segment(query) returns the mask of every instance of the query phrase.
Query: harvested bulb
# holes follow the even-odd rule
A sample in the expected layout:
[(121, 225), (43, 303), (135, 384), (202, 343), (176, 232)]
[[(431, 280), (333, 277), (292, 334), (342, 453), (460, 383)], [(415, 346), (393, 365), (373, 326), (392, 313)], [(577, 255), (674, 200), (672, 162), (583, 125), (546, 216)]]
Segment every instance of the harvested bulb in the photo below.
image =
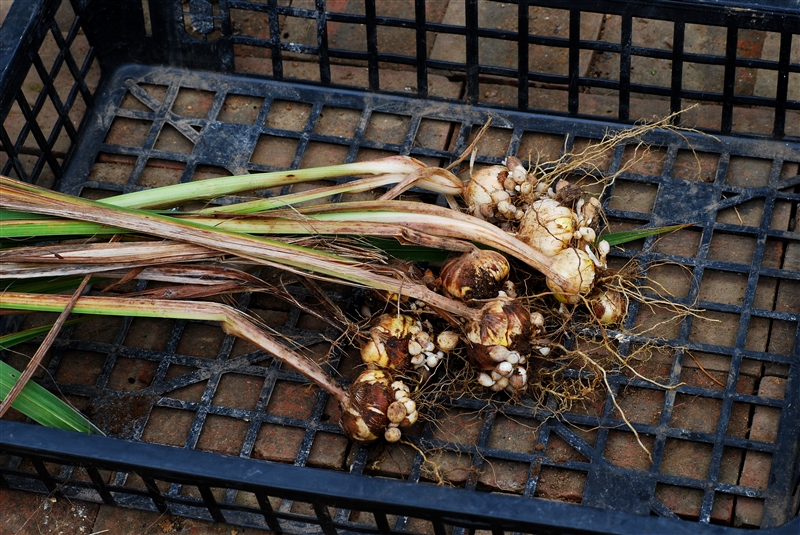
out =
[(446, 292), (456, 299), (467, 301), (473, 299), (485, 299), (496, 297), (499, 290), (501, 290), (510, 273), (510, 264), (504, 255), (492, 250), (477, 250), (473, 252), (464, 253), (449, 260), (443, 267), (441, 273), (442, 286)]
[(543, 198), (533, 203), (524, 214), (517, 232), (517, 237), (532, 247), (551, 257), (568, 248), (575, 232), (574, 217), (574, 212), (569, 208), (560, 204), (556, 200), (549, 198)]
[(418, 418), (415, 402), (409, 397), (409, 389), (402, 381), (392, 381), (389, 374), (381, 370), (366, 370), (354, 381), (349, 389), (349, 404), (343, 408), (340, 424), (350, 440), (363, 444), (373, 442), (382, 437), (391, 442), (397, 442), (401, 436), (399, 429), (414, 424)]
[(493, 197), (501, 192), (505, 193), (504, 182), (509, 175), (508, 168), (504, 166), (496, 165), (481, 168), (471, 176), (469, 181), (464, 185), (462, 196), (467, 205), (469, 213), (475, 216), (488, 221), (494, 220), (497, 201)]
[(592, 311), (595, 317), (600, 324), (607, 325), (616, 325), (621, 323), (624, 319), (627, 312), (628, 304), (628, 299), (626, 295), (618, 290), (610, 289), (602, 290), (591, 296), (589, 300)]
[(559, 301), (568, 304), (577, 304), (582, 300), (582, 296), (587, 294), (591, 291), (595, 275), (595, 265), (590, 255), (584, 250), (569, 248), (561, 251), (553, 257), (551, 266), (554, 272), (561, 276), (562, 282), (555, 281), (550, 278), (546, 280), (547, 285)]
[[(413, 336), (422, 332), (422, 326), (419, 320), (404, 314), (383, 314), (378, 317), (370, 329), (368, 339), (361, 344), (360, 352), (362, 361), (370, 367), (387, 368), (399, 370), (408, 369), (411, 365), (409, 347)], [(413, 344), (420, 345), (415, 340)]]
[(394, 401), (394, 397), (389, 376), (380, 370), (366, 370), (352, 384), (348, 390), (350, 404), (342, 409), (341, 426), (350, 440), (359, 443), (367, 443), (375, 441), (385, 433), (389, 423), (387, 412), (389, 405)]
[(466, 325), (466, 336), (473, 346), (481, 346), (487, 348), (495, 346), (502, 346), (512, 350), (520, 349), (524, 351), (528, 347), (533, 330), (530, 311), (518, 301), (507, 297), (499, 297), (487, 303), (481, 310), (477, 317)]

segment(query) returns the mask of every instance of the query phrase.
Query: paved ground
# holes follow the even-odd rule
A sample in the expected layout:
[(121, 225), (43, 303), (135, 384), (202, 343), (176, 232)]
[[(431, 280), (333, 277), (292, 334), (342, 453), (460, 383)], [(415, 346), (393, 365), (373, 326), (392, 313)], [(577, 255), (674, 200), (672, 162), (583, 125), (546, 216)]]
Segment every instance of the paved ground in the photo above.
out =
[[(0, 532), (19, 535), (112, 533), (127, 534), (189, 533), (199, 535), (256, 534), (254, 530), (0, 489), (3, 513)], [(764, 486), (770, 460), (751, 452), (732, 452), (724, 458), (721, 474), (733, 484)], [(733, 416), (729, 433), (755, 440), (773, 440), (778, 416), (761, 406), (751, 414), (745, 405)], [(785, 385), (785, 370), (754, 365), (742, 369), (739, 389), (781, 399)], [(698, 444), (670, 442), (661, 471), (683, 476), (707, 462), (710, 454)], [(698, 432), (706, 432), (721, 408), (709, 399), (682, 399), (675, 424)], [(760, 501), (720, 500), (712, 515), (713, 521), (756, 527), (761, 517)], [(687, 363), (686, 381), (709, 388), (726, 380), (729, 364), (711, 355), (698, 355), (695, 363)], [(279, 427), (257, 444), (256, 454), (275, 461), (292, 462), (299, 437)], [(183, 445), (185, 428), (192, 422), (181, 422), (166, 411), (152, 415), (147, 437), (154, 442)], [(584, 481), (577, 475), (543, 476), (542, 497), (564, 501), (580, 501)], [(626, 432), (609, 436), (608, 458), (622, 466), (647, 469), (647, 461)], [(663, 402), (654, 391), (629, 391), (620, 399), (629, 417), (648, 423)], [(703, 300), (737, 303), (740, 298), (741, 276), (721, 272), (718, 279), (704, 284)], [(530, 32), (546, 36), (564, 35), (569, 23), (564, 10), (531, 10)], [(739, 45), (744, 57), (775, 59), (778, 45), (775, 35), (743, 31)], [(581, 35), (588, 39), (619, 40), (620, 18), (596, 14), (582, 18)], [(724, 48), (725, 29), (695, 26), (687, 30), (687, 50), (710, 52)], [(634, 25), (635, 44), (670, 49), (671, 27), (656, 21), (643, 21)], [(483, 27), (516, 29), (516, 5), (483, 2), (480, 20)], [(583, 52), (580, 59), (582, 75), (600, 78), (613, 77), (620, 59), (613, 54)], [(723, 72), (714, 65), (693, 64), (686, 71), (685, 86), (703, 91), (721, 88)], [(517, 59), (514, 49), (505, 41), (481, 40), (481, 64), (515, 68)], [(271, 165), (290, 165), (296, 145), (272, 140), (257, 147), (251, 161)], [(482, 476), (481, 484), (504, 492), (520, 492), (519, 467), (498, 465)], [(698, 499), (684, 489), (661, 487), (658, 497), (680, 516), (697, 517)], [(661, 60), (648, 59), (634, 64), (631, 81), (669, 86), (670, 72)], [(774, 83), (769, 72), (739, 69), (736, 82), (739, 94), (767, 95)], [(460, 36), (431, 36), (428, 45), (432, 60), (462, 61), (464, 45)], [(767, 335), (786, 326), (753, 323), (748, 340), (754, 350), (780, 352), (788, 349), (775, 345), (789, 338)], [(412, 55), (416, 45), (412, 29), (392, 28), (378, 35), (380, 48)], [(311, 465), (336, 468), (346, 462), (340, 437), (332, 436), (312, 454)], [(446, 0), (429, 1), (426, 15), (431, 22), (459, 23), (464, 20), (463, 3)], [(567, 71), (567, 51), (555, 49), (529, 58), (531, 71), (559, 74)], [(119, 369), (119, 389), (133, 391), (148, 383), (154, 371), (138, 361)], [(363, 33), (343, 24), (330, 26), (331, 46), (351, 50), (366, 50)], [(581, 95), (581, 108), (599, 115), (615, 115), (617, 98), (600, 89)], [(489, 77), (481, 84), (481, 99), (490, 103), (513, 103), (518, 90)], [(538, 84), (529, 93), (543, 108), (561, 111), (567, 109), (564, 91)], [(468, 414), (452, 414), (442, 432), (470, 444), (476, 424)], [(220, 341), (220, 332), (197, 332), (179, 352), (200, 358)], [(256, 404), (258, 385), (250, 385), (245, 377), (233, 378), (224, 392), (235, 392), (237, 397), (220, 403)], [(515, 441), (513, 448), (532, 448), (536, 433), (526, 435), (528, 443), (519, 442), (519, 421), (497, 422), (495, 440)], [(355, 118), (342, 109), (319, 124), (320, 132), (334, 135), (355, 128)], [(315, 36), (306, 19), (282, 20), (284, 37), (298, 43), (309, 42)], [(268, 72), (272, 63), (260, 51), (241, 48), (237, 65), (242, 70)], [(238, 445), (228, 438), (237, 431), (224, 426), (201, 437), (217, 451), (236, 454)], [(458, 77), (430, 76), (432, 95), (456, 97), (465, 90)], [(777, 303), (777, 310), (798, 307), (796, 292), (774, 286), (761, 292), (762, 300)], [(737, 127), (759, 132), (770, 129), (772, 116), (761, 110), (742, 112)], [(269, 35), (264, 19), (238, 13), (233, 22), (242, 34), (256, 37)], [(100, 159), (93, 171), (124, 180), (133, 164), (121, 158)], [(632, 113), (647, 120), (664, 114), (664, 102), (642, 96), (633, 100)], [(729, 256), (731, 261), (747, 264), (752, 254), (749, 244), (715, 242), (716, 254)], [(380, 73), (383, 86), (401, 90), (416, 83), (413, 71), (385, 70)], [(302, 418), (310, 409), (295, 392), (286, 391), (286, 402), (269, 410)], [(408, 468), (405, 456), (398, 455), (373, 460), (378, 474), (398, 475)], [(365, 83), (365, 69), (345, 64), (333, 68), (334, 81), (354, 84)], [(369, 135), (385, 141), (408, 127), (394, 117), (385, 117)], [(441, 458), (451, 483), (460, 484), (470, 475), (461, 458)], [(396, 1), (380, 3), (378, 15), (413, 17), (413, 3)], [(652, 203), (654, 192), (632, 188), (615, 200), (621, 206)], [(151, 186), (176, 180), (182, 169), (163, 165), (154, 167), (148, 177)], [(420, 140), (434, 148), (447, 149), (447, 131), (432, 123)], [(270, 125), (290, 130), (299, 128), (291, 122), (304, 111), (296, 108), (269, 116)], [(183, 114), (203, 114), (209, 104), (202, 95), (186, 95), (181, 102)], [(143, 322), (134, 330), (139, 348), (158, 341), (155, 324)], [(226, 103), (226, 120), (234, 122), (249, 120), (248, 101)], [(698, 125), (714, 125), (720, 111), (711, 106), (693, 111), (689, 121)], [(327, 164), (344, 155), (323, 147), (303, 161), (303, 166)], [(548, 455), (566, 460), (580, 456), (567, 445), (551, 439)], [(800, 269), (800, 251), (775, 251), (775, 262), (784, 257), (784, 266)], [(299, 58), (286, 68), (298, 76), (313, 76), (317, 68)], [(186, 139), (176, 132), (158, 139), (164, 148), (179, 152)], [(773, 228), (790, 229), (790, 206), (777, 207)], [(758, 163), (740, 162), (742, 174), (755, 180), (764, 174)], [(665, 268), (662, 281), (679, 293), (686, 282)], [(357, 1), (330, 0), (332, 11), (357, 12)], [(661, 246), (679, 253), (690, 246), (685, 235), (678, 241), (665, 240)], [(761, 217), (757, 208), (729, 214), (733, 221)], [(203, 385), (176, 394), (188, 402), (199, 398)], [(141, 134), (122, 126), (108, 135), (131, 139)], [(87, 359), (80, 361), (81, 373), (100, 365)], [(86, 336), (101, 337), (114, 326), (102, 326)], [(639, 163), (641, 169), (659, 164), (657, 156)], [(790, 98), (799, 99), (800, 83), (792, 84)], [(497, 132), (496, 144), (504, 151), (508, 142)], [(0, 0), (0, 19), (11, 3)], [(489, 151), (494, 138), (488, 136), (483, 149)], [(800, 40), (795, 39), (795, 57), (800, 54)], [(700, 172), (714, 172), (716, 161)], [(581, 430), (590, 442), (593, 430)], [(211, 176), (219, 170), (211, 168), (204, 171)], [(652, 361), (654, 373), (662, 363)], [(35, 76), (28, 81), (35, 91)], [(787, 167), (787, 176), (798, 171)]]

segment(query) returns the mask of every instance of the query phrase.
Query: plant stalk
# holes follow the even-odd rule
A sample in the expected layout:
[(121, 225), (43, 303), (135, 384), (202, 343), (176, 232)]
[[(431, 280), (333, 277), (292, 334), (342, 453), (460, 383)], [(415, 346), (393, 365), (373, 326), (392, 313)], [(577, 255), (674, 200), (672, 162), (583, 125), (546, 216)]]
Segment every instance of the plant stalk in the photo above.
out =
[[(292, 351), (255, 326), (242, 312), (223, 304), (205, 302), (87, 296), (76, 298), (72, 311), (76, 313), (103, 315), (143, 317), (215, 321), (219, 322), (226, 333), (245, 339), (257, 345), (320, 386), (342, 404), (349, 403), (349, 397), (346, 391), (320, 368), (318, 364)], [(0, 309), (57, 312), (63, 310), (69, 304), (70, 296), (5, 292), (0, 301)]]

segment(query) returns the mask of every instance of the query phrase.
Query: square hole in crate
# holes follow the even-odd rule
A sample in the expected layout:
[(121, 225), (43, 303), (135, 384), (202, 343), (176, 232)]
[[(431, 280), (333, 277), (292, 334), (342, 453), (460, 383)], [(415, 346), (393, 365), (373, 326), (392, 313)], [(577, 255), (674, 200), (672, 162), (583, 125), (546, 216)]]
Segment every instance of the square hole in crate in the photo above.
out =
[(259, 137), (250, 159), (253, 163), (266, 166), (277, 169), (286, 169), (290, 168), (295, 156), (298, 146), (299, 141), (293, 138), (268, 135), (262, 134)]
[(644, 147), (637, 145), (627, 145), (624, 151), (621, 169), (628, 173), (645, 175), (657, 177), (661, 176), (664, 165), (667, 155), (667, 149), (656, 147)]
[(578, 95), (580, 112), (586, 114), (601, 117), (616, 118), (618, 114), (619, 101), (616, 97), (618, 92), (608, 90), (609, 98), (605, 98), (597, 97), (596, 94), (581, 93)]
[[(796, 324), (793, 322), (778, 320), (771, 320), (771, 333), (768, 350), (770, 353), (774, 353), (782, 355), (792, 355), (794, 350), (796, 339), (795, 341)], [(794, 298), (795, 304), (791, 306), (797, 306), (798, 296), (800, 296), (800, 288), (797, 293), (788, 294)], [(800, 308), (795, 308), (795, 310), (800, 310)]]
[(183, 175), (186, 165), (184, 162), (154, 158), (150, 158), (138, 179), (137, 184), (144, 187), (160, 187), (179, 183)]
[[(632, 470), (647, 471), (651, 464), (649, 456), (639, 443), (636, 436), (630, 432), (610, 430), (607, 439), (603, 457), (614, 465), (624, 469)], [(639, 438), (649, 451), (653, 451), (654, 437), (640, 434)]]
[[(391, 156), (395, 156), (398, 154), (395, 152), (368, 148), (359, 148), (359, 149), (355, 159), (356, 162), (360, 162), (372, 160)], [(417, 158), (424, 162), (427, 160), (424, 158)], [(342, 161), (344, 161), (344, 156), (342, 156)]]
[(154, 361), (122, 357), (117, 357), (114, 367), (109, 377), (106, 387), (112, 389), (120, 391), (137, 391), (147, 387), (151, 384), (159, 364)]
[[(478, 37), (479, 65), (491, 66), (517, 70), (517, 43), (500, 39), (484, 37)], [(504, 9), (502, 16), (499, 9), (494, 9), (495, 13), (491, 13), (492, 9), (484, 9), (480, 14), (484, 20), (480, 22), (481, 27), (516, 32), (517, 23), (515, 10)], [(491, 6), (497, 6), (497, 4), (486, 4), (487, 8)]]
[[(428, 42), (433, 44), (430, 54), (430, 59), (436, 61), (453, 63), (462, 68), (466, 61), (466, 40), (465, 36), (446, 32), (448, 31), (444, 29), (438, 32), (428, 32), (427, 37)], [(460, 23), (445, 19), (444, 23)]]
[(724, 56), (726, 43), (726, 28), (722, 26), (716, 26), (701, 24), (694, 24), (690, 23), (685, 25), (685, 52), (689, 53), (706, 54)]
[[(281, 37), (282, 41), (305, 45), (316, 46), (317, 42), (316, 35), (316, 21), (313, 15), (307, 16), (287, 16), (283, 19), (281, 27)], [(299, 5), (295, 2), (292, 6), (310, 10), (314, 10), (314, 6), (311, 2), (307, 2), (306, 5)]]
[(97, 382), (107, 357), (105, 354), (90, 351), (76, 350), (68, 350), (64, 352), (54, 377), (55, 381), (62, 383), (79, 384), (91, 386)]
[(185, 117), (201, 119), (207, 116), (214, 102), (216, 93), (192, 88), (181, 87), (178, 91), (172, 106), (171, 111), (176, 114)]
[[(367, 33), (365, 24), (354, 24), (346, 22), (333, 22), (328, 20), (328, 45), (331, 49), (338, 50), (343, 50), (359, 52), (367, 52)], [(377, 27), (378, 35), (383, 28)], [(399, 42), (394, 46), (402, 46)], [(412, 43), (414, 42), (412, 36)]]
[[(611, 81), (619, 81), (620, 69), (620, 53), (606, 50), (607, 51), (596, 51), (595, 56), (588, 74), (591, 78), (600, 79)], [(614, 94), (613, 90), (606, 88), (592, 88), (594, 94), (610, 95)], [(604, 31), (602, 38), (607, 38)]]
[(653, 208), (658, 190), (658, 185), (654, 184), (635, 182), (622, 179), (617, 179), (615, 182), (613, 192), (609, 202), (609, 208), (613, 210), (620, 210), (637, 212), (642, 213), (651, 213)]
[(739, 264), (750, 265), (753, 259), (753, 255), (755, 251), (756, 241), (753, 237), (725, 233), (717, 231), (712, 234), (707, 256), (707, 260), (714, 260)]
[(154, 148), (156, 150), (181, 154), (191, 154), (194, 149), (194, 143), (173, 126), (165, 123), (158, 135)]
[[(513, 132), (511, 129), (490, 127), (484, 133), (478, 142), (476, 147), (478, 155), (486, 157), (504, 159), (507, 153), (511, 140)], [(473, 125), (468, 139), (465, 145), (469, 146), (475, 139), (483, 125)], [(451, 151), (455, 148), (451, 146)]]
[(271, 104), (265, 124), (268, 128), (295, 131), (304, 131), (311, 113), (312, 105), (307, 103), (283, 100), (274, 100)]
[(769, 184), (769, 176), (772, 169), (772, 160), (768, 160), (757, 158), (747, 158), (740, 156), (731, 156), (725, 176), (725, 183), (733, 186), (737, 186), (745, 188), (759, 188)]
[(670, 427), (689, 430), (701, 433), (712, 434), (716, 432), (719, 419), (722, 407), (722, 400), (678, 393), (675, 396), (675, 400), (670, 422)]
[(383, 451), (373, 448), (370, 449), (368, 460), (364, 473), (368, 475), (373, 475), (387, 478), (406, 479), (412, 470), (416, 458), (418, 454), (416, 449), (409, 444), (399, 443), (386, 443)]
[(261, 426), (258, 433), (251, 456), (252, 458), (287, 463), (294, 463), (300, 449), (305, 433), (305, 429), (283, 425), (277, 425), (264, 422)]
[(139, 120), (122, 117), (115, 117), (107, 134), (104, 142), (108, 144), (125, 146), (140, 147), (144, 145), (152, 126), (152, 121)]
[(198, 164), (196, 165), (190, 181), (204, 180), (226, 176), (232, 176), (232, 173), (223, 167), (211, 165)]
[(105, 183), (123, 186), (128, 184), (133, 172), (137, 159), (135, 156), (113, 154), (100, 152), (90, 171), (88, 178), (91, 181), (95, 181), (101, 184)]
[(99, 344), (109, 344), (113, 343), (119, 333), (119, 329), (123, 322), (123, 318), (119, 317), (101, 316), (95, 316), (88, 321), (84, 321), (76, 325), (72, 334), (71, 339), (76, 340), (84, 340)]
[(448, 408), (442, 410), (436, 417), (437, 424), (432, 431), (432, 439), (441, 441), (472, 445), (476, 444), (483, 425), (483, 420), (480, 415), (472, 411), (468, 411), (455, 408)]
[(658, 100), (649, 94), (632, 91), (630, 97), (630, 110), (629, 115), (632, 120), (648, 122), (654, 122), (664, 118), (671, 113), (669, 100)]
[(360, 110), (328, 106), (324, 106), (321, 112), (313, 131), (317, 135), (330, 136), (344, 138), (352, 138), (360, 121), (362, 113)]
[[(568, 414), (577, 415), (599, 417), (602, 415), (606, 400), (607, 402), (605, 389), (597, 388), (597, 389), (586, 391), (582, 391), (579, 397), (580, 399), (573, 402)], [(578, 435), (584, 436), (579, 431)], [(589, 440), (588, 436), (583, 439)]]
[(769, 338), (769, 331), (770, 321), (766, 318), (755, 316), (751, 316), (747, 330), (745, 345), (746, 349), (763, 352), (767, 350), (767, 346)]
[(719, 345), (729, 347), (734, 347), (739, 326), (739, 322), (740, 318), (738, 314), (727, 313), (707, 310), (700, 316), (694, 318), (689, 339), (694, 342), (704, 344)]
[(525, 491), (530, 465), (529, 463), (489, 458), (486, 459), (478, 477), (477, 488), (491, 492), (500, 492), (516, 494), (521, 494)]
[(716, 176), (719, 159), (719, 154), (713, 153), (697, 152), (689, 150), (679, 149), (672, 170), (671, 176), (675, 178), (686, 180), (700, 181), (709, 183), (714, 181)]
[(426, 451), (427, 463), (423, 464), (421, 472), (420, 481), (440, 485), (444, 484), (459, 488), (463, 488), (471, 477), (474, 471), (472, 456), (470, 453), (449, 451), (442, 448), (440, 449)]
[(776, 304), (778, 285), (778, 280), (774, 278), (764, 276), (760, 276), (756, 284), (756, 290), (753, 302), (753, 307), (756, 308), (769, 310), (775, 308)]
[[(405, 56), (410, 57), (415, 57), (416, 53), (417, 37), (415, 28), (407, 28), (383, 26), (381, 25), (377, 27), (377, 44), (379, 53)], [(361, 48), (353, 48), (356, 50), (366, 51), (366, 33), (363, 29), (357, 34), (365, 36), (359, 44)]]
[(342, 435), (324, 432), (317, 432), (314, 437), (307, 462), (307, 466), (332, 470), (345, 470), (346, 466), (345, 462), (349, 445), (348, 439)]
[(247, 125), (254, 125), (263, 105), (264, 99), (260, 97), (236, 94), (228, 94), (225, 98), (224, 102), (216, 119), (219, 121)]
[(146, 424), (143, 432), (142, 439), (147, 442), (183, 447), (188, 439), (190, 429), (195, 418), (195, 412), (164, 407), (154, 407)]
[(232, 30), (233, 35), (244, 36), (267, 41), (271, 38), (270, 29), (270, 13), (246, 9), (239, 9), (231, 8), (229, 11)]
[(761, 490), (767, 489), (769, 485), (769, 478), (772, 461), (772, 454), (767, 452), (751, 451), (746, 451), (741, 475), (739, 481), (740, 485)]
[(364, 137), (365, 140), (383, 144), (393, 144), (401, 146), (404, 144), (405, 138), (408, 132), (411, 118), (408, 116), (383, 113), (376, 112), (371, 115)]
[(636, 47), (644, 47), (665, 50), (672, 50), (673, 46), (673, 41), (674, 23), (670, 21), (646, 18), (632, 17), (632, 45)]
[(344, 163), (347, 157), (349, 150), (348, 146), (316, 142), (309, 142), (302, 157), (301, 168), (307, 168), (325, 166)]
[(698, 300), (740, 306), (744, 304), (745, 293), (748, 285), (748, 275), (745, 273), (738, 273), (706, 269), (704, 272), (698, 296)]
[(243, 420), (212, 414), (208, 414), (206, 418), (196, 445), (196, 449), (215, 452), (228, 455), (237, 456), (241, 450), (249, 424)]
[(665, 398), (664, 392), (660, 390), (631, 387), (626, 387), (617, 394), (617, 402), (618, 408), (614, 409), (613, 417), (621, 420), (623, 415), (629, 422), (655, 425), (659, 422)]
[(796, 227), (796, 222), (792, 217), (792, 203), (789, 201), (785, 201), (778, 199), (776, 199), (773, 206), (773, 212), (770, 224), (770, 229), (777, 230), (790, 230)]
[(587, 473), (582, 471), (572, 470), (567, 470), (555, 467), (547, 466), (543, 466), (539, 474), (539, 478), (534, 495), (541, 498), (551, 500), (572, 503), (581, 503), (582, 501), (587, 478)]
[(264, 383), (264, 378), (256, 376), (234, 373), (225, 373), (221, 377), (212, 401), (214, 405), (230, 408), (246, 410), (254, 410), (259, 399)]
[(538, 430), (541, 424), (537, 421), (523, 418), (511, 417), (502, 414), (498, 414), (495, 419), (487, 446), (489, 448), (526, 454), (533, 453), (538, 436)]
[(739, 496), (736, 499), (736, 504), (734, 514), (734, 525), (738, 527), (751, 528), (758, 528), (761, 526), (764, 510), (764, 499)]
[(272, 390), (266, 410), (266, 414), (288, 418), (295, 418), (299, 420), (304, 420), (310, 417), (314, 405), (318, 394), (318, 387), (312, 385), (285, 381), (277, 381)]
[(215, 325), (200, 323), (187, 322), (182, 333), (181, 338), (175, 351), (180, 354), (212, 359), (217, 358), (221, 346), (226, 336), (223, 330)]
[[(568, 74), (569, 65), (568, 58), (568, 50), (565, 48), (535, 44), (530, 44), (528, 52), (529, 56), (529, 70), (534, 74), (533, 79), (536, 80), (536, 74), (540, 73), (546, 75), (564, 77), (563, 83), (566, 83), (566, 78)], [(568, 26), (566, 30), (568, 33)]]
[(545, 450), (545, 455), (555, 463), (564, 463), (569, 461), (586, 462), (588, 459), (575, 448), (571, 445), (563, 438), (557, 434), (550, 433)]
[(422, 118), (417, 129), (414, 141), (414, 146), (423, 149), (427, 149), (441, 151), (446, 150), (450, 138), (457, 129), (459, 124), (435, 119)]
[(759, 405), (755, 407), (749, 437), (750, 439), (771, 443), (775, 443), (778, 438), (778, 428), (781, 416), (781, 408), (764, 406)]
[(652, 287), (659, 293), (668, 297), (679, 298), (684, 298), (688, 297), (694, 276), (691, 266), (687, 266), (675, 263), (659, 263), (648, 268), (647, 275)]
[(710, 390), (725, 390), (728, 375), (728, 371), (709, 370), (704, 367), (700, 360), (694, 352), (686, 351), (684, 359), (684, 366), (681, 370), (679, 381), (688, 385), (703, 388)]
[(604, 149), (598, 146), (601, 141), (597, 140), (584, 138), (577, 138), (574, 142), (570, 155), (570, 161), (575, 161), (580, 162), (582, 169), (593, 171), (604, 171), (608, 170), (612, 160), (614, 152), (613, 148)]
[(265, 325), (281, 327), (280, 326), (285, 326), (288, 318), (288, 310), (270, 310), (259, 308), (252, 304), (247, 311), (257, 317), (259, 321), (263, 321)]
[[(755, 198), (757, 199), (748, 200), (720, 210), (717, 214), (716, 220), (721, 223), (725, 223), (733, 225), (756, 227), (760, 226), (762, 216), (764, 207), (764, 199)], [(723, 194), (723, 203), (726, 198), (733, 198), (736, 194)]]
[(800, 243), (793, 241), (785, 241), (781, 239), (777, 239), (767, 238), (764, 248), (761, 264), (761, 268), (770, 268), (790, 270), (797, 270), (796, 265), (797, 260), (795, 256), (800, 250), (796, 248), (799, 247)]
[(560, 135), (526, 131), (522, 134), (516, 156), (529, 165), (541, 164), (558, 160), (562, 156), (565, 146), (565, 140), (564, 136)]
[(651, 336), (674, 340), (679, 338), (680, 328), (684, 318), (675, 314), (674, 308), (667, 306), (647, 306), (645, 307), (640, 307), (636, 316), (634, 324), (633, 331), (637, 333), (642, 333)]
[(132, 392), (115, 392), (106, 390), (99, 395), (94, 396), (85, 411), (86, 415), (101, 429), (106, 433), (119, 438), (138, 439), (141, 428), (155, 403), (159, 401), (159, 395), (149, 390), (139, 390)]
[(659, 472), (664, 474), (700, 480), (706, 480), (709, 475), (713, 446), (712, 444), (667, 438), (664, 446), (664, 450)]

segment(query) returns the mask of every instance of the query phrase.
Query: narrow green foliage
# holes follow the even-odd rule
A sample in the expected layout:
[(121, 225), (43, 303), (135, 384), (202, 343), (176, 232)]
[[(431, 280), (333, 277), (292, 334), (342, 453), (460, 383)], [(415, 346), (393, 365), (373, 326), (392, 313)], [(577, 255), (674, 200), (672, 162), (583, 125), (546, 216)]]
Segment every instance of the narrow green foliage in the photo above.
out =
[(635, 229), (627, 231), (605, 234), (597, 238), (597, 242), (604, 240), (608, 242), (610, 246), (620, 245), (626, 243), (634, 241), (654, 235), (671, 232), (692, 226), (692, 222), (688, 224), (684, 224), (660, 227), (651, 227)]
[[(77, 411), (56, 396), (39, 385), (31, 381), (26, 384), (11, 406), (43, 426), (75, 431), (92, 434), (103, 435), (102, 431)], [(5, 349), (47, 333), (52, 326), (43, 326), (11, 334), (0, 337), (0, 349)], [(11, 366), (0, 360), (0, 400), (5, 399), (21, 374)], [(82, 320), (70, 320), (65, 325), (77, 323)]]

